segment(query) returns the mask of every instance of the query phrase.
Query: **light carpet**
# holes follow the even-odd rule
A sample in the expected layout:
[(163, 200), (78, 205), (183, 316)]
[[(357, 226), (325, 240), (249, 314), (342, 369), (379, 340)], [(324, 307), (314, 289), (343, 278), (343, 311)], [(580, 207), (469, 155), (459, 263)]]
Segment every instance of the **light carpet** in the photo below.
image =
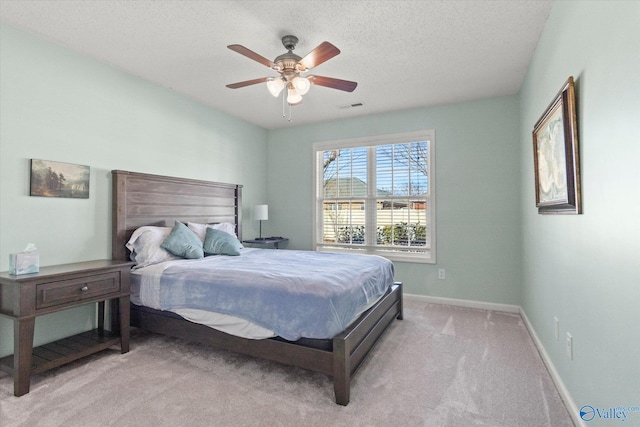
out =
[(7, 374), (0, 373), (0, 426), (12, 426), (328, 426), (574, 426), (571, 419), (519, 315), (427, 303), (405, 298), (405, 320), (394, 321), (365, 361), (352, 381), (350, 404), (345, 407), (335, 404), (331, 380), (324, 375), (150, 333), (137, 333), (132, 336), (131, 351), (123, 356), (116, 350), (108, 350), (32, 378), (30, 393), (19, 398), (13, 397), (13, 381)]

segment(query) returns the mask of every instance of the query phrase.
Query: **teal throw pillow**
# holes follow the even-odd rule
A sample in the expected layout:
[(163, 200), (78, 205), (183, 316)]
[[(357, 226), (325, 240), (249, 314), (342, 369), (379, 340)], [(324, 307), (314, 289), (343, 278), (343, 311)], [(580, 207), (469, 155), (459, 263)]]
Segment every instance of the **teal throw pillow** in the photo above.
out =
[(175, 225), (167, 238), (163, 242), (161, 246), (163, 248), (175, 255), (178, 256), (189, 259), (199, 259), (204, 257), (202, 242), (198, 236), (194, 233), (184, 224), (178, 221), (176, 221)]
[(234, 236), (226, 232), (212, 228), (207, 228), (204, 243), (204, 252), (208, 255), (225, 255), (236, 256), (240, 255), (240, 250), (242, 246), (238, 239)]

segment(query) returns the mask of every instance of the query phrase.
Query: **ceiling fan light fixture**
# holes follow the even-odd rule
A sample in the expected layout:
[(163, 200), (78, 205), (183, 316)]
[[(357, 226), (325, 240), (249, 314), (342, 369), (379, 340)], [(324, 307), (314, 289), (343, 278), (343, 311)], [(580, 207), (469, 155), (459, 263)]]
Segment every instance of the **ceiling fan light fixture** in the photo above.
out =
[(304, 77), (298, 76), (292, 80), (292, 82), (297, 92), (301, 95), (305, 95), (309, 90), (311, 85), (308, 79)]
[(298, 93), (292, 83), (288, 87), (288, 91), (287, 102), (288, 104), (293, 105), (299, 104), (302, 100), (302, 95)]
[(289, 103), (289, 116), (287, 120), (291, 121), (291, 106), (299, 104), (303, 101), (303, 96), (309, 91), (311, 84), (344, 91), (351, 92), (356, 88), (357, 82), (348, 81), (334, 78), (314, 75), (307, 76), (302, 74), (314, 68), (339, 54), (340, 50), (330, 42), (324, 41), (305, 56), (301, 57), (293, 52), (299, 39), (292, 35), (285, 35), (281, 40), (287, 52), (278, 56), (272, 61), (241, 45), (236, 44), (228, 45), (228, 48), (279, 73), (280, 77), (264, 77), (225, 85), (231, 89), (236, 89), (265, 82), (269, 91), (274, 97), (282, 96), (283, 116), (285, 118), (285, 106)]
[(267, 87), (269, 91), (274, 97), (278, 97), (284, 87), (284, 81), (280, 78), (272, 78), (267, 80)]

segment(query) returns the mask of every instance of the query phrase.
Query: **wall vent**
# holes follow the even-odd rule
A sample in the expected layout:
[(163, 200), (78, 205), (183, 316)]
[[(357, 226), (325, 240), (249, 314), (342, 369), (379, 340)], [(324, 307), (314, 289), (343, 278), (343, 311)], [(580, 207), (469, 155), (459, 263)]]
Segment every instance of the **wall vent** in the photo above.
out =
[(352, 104), (347, 104), (338, 106), (339, 109), (348, 109), (352, 108), (359, 107), (363, 106), (363, 103), (354, 103)]

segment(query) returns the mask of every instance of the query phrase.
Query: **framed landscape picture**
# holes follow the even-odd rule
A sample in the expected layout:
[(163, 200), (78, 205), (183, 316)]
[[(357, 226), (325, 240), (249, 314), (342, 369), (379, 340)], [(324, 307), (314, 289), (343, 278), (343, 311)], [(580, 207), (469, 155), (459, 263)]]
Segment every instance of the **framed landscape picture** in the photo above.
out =
[(575, 95), (573, 76), (569, 78), (535, 125), (533, 132), (533, 141), (536, 205), (540, 214), (582, 214), (580, 187), (579, 160)]
[(44, 160), (31, 159), (30, 188), (30, 196), (53, 197), (89, 199), (90, 168), (87, 166)]

